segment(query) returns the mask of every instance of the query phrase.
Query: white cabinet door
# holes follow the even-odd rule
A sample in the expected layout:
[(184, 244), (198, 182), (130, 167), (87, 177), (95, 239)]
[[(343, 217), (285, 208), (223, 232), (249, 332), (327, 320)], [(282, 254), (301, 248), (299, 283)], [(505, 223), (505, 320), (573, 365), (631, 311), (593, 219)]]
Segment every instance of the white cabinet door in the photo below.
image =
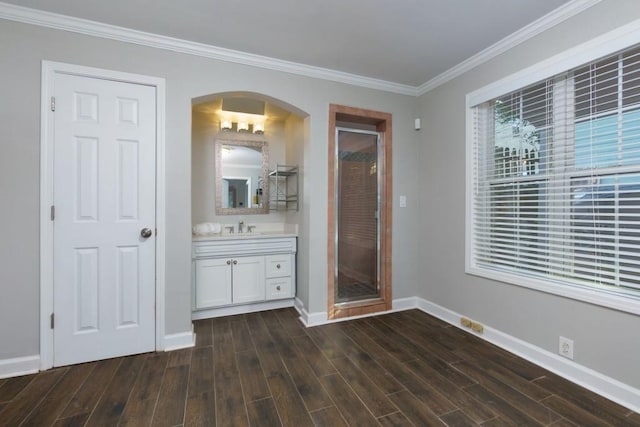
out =
[(213, 259), (203, 259), (195, 261), (195, 305), (196, 309), (227, 305), (232, 303), (232, 274), (231, 259), (211, 258)]
[(265, 265), (263, 256), (256, 256), (254, 257), (239, 257), (233, 259), (233, 304), (261, 301), (265, 299)]

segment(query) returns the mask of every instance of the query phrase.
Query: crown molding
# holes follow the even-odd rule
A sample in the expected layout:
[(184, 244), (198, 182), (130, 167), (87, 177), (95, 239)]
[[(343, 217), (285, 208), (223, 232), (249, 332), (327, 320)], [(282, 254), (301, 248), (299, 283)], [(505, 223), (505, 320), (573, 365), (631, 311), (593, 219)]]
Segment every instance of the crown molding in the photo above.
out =
[(63, 15), (0, 2), (0, 19), (4, 19), (92, 36), (219, 60), (342, 83), (404, 95), (419, 96), (424, 94), (554, 26), (587, 9), (600, 2), (602, 0), (573, 0), (544, 16), (432, 79), (417, 87), (314, 66), (307, 65), (185, 40), (125, 28), (84, 19), (71, 17)]
[(177, 52), (240, 64), (289, 73), (389, 92), (405, 95), (416, 96), (416, 87), (329, 69), (282, 60), (180, 39), (121, 27), (89, 20), (67, 16), (55, 13), (33, 9), (21, 6), (0, 2), (0, 19), (4, 19), (92, 36)]
[(530, 39), (539, 34), (591, 7), (600, 2), (602, 0), (573, 0), (569, 2), (492, 45), (416, 88), (417, 95), (420, 96), (482, 64)]

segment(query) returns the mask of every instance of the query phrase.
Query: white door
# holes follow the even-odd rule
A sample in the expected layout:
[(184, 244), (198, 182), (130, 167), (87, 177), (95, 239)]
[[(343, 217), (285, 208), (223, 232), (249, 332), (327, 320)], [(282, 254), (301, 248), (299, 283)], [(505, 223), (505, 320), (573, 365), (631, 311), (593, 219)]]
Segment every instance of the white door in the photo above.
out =
[(155, 235), (155, 208), (156, 88), (149, 86), (57, 73), (54, 82), (55, 109), (54, 116), (54, 193), (55, 217), (53, 224), (54, 244), (53, 284), (55, 325), (54, 330), (54, 366), (65, 365), (155, 350)]

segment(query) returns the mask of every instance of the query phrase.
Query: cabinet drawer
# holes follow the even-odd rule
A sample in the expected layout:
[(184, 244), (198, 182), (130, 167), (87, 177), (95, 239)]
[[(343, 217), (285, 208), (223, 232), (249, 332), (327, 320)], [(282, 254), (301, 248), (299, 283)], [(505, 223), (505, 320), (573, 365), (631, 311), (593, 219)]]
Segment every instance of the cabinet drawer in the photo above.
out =
[(285, 254), (281, 255), (270, 255), (265, 257), (266, 265), (266, 278), (277, 277), (282, 277), (291, 276), (291, 260), (292, 256), (289, 254)]
[(290, 277), (284, 277), (282, 278), (275, 278), (266, 280), (266, 300), (272, 300), (286, 298), (292, 298), (292, 285)]

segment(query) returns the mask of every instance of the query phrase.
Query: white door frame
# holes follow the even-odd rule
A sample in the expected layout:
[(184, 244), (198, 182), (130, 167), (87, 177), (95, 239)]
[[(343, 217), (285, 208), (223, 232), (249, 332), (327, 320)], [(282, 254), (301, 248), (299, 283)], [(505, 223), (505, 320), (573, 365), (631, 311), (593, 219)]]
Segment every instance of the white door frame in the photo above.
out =
[(44, 60), (42, 64), (41, 89), (41, 143), (40, 166), (40, 369), (44, 370), (53, 367), (53, 330), (50, 326), (50, 316), (53, 311), (53, 222), (51, 218), (51, 207), (53, 203), (53, 174), (54, 170), (53, 147), (53, 122), (51, 115), (51, 98), (53, 94), (55, 75), (59, 73), (151, 86), (156, 87), (156, 232), (155, 276), (156, 280), (155, 297), (155, 350), (164, 350), (165, 314), (165, 190), (165, 80), (160, 78), (49, 61)]

